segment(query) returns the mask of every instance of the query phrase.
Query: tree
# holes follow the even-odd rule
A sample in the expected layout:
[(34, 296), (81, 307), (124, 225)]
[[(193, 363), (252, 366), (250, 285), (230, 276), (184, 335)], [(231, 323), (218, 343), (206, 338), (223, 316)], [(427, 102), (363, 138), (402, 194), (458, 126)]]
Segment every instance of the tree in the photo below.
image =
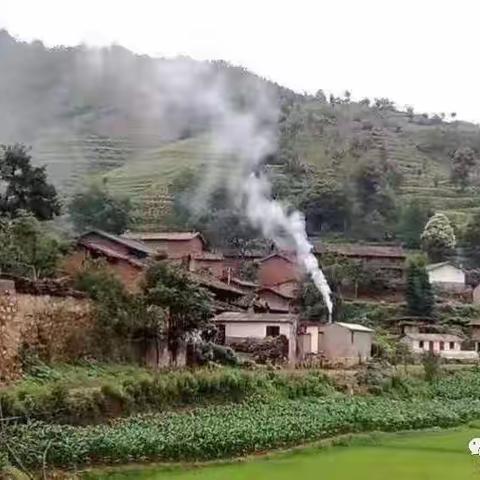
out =
[(465, 230), (464, 237), (465, 242), (471, 247), (476, 248), (480, 248), (480, 212), (477, 212), (472, 216), (467, 225)]
[(25, 146), (18, 144), (11, 146), (1, 146), (0, 151), (0, 178), (3, 184), (2, 192), (0, 196), (0, 214), (13, 217), (21, 210), (30, 212), (39, 220), (49, 220), (60, 214), (61, 208), (55, 187), (47, 182), (47, 175), (45, 167), (32, 167), (31, 158)]
[(451, 181), (463, 191), (469, 183), (471, 173), (477, 162), (476, 153), (469, 147), (462, 147), (457, 149), (452, 157), (451, 172)]
[(55, 275), (58, 262), (61, 257), (67, 250), (68, 245), (49, 232), (33, 214), (25, 211), (19, 211), (14, 219), (5, 218), (0, 219), (0, 268), (2, 272), (31, 278), (48, 277)]
[(398, 229), (399, 236), (408, 248), (420, 248), (420, 239), (425, 225), (430, 215), (428, 206), (427, 206), (417, 199), (412, 199), (402, 211), (401, 214)]
[(427, 272), (425, 266), (425, 260), (421, 257), (415, 257), (409, 260), (407, 268), (407, 276), (406, 299), (409, 312), (413, 315), (420, 316), (431, 316), (434, 304), (434, 298), (433, 293)]
[(435, 213), (428, 221), (421, 236), (422, 247), (433, 261), (439, 261), (449, 252), (455, 248), (456, 244), (456, 237), (452, 226), (447, 216), (441, 213)]
[(187, 339), (188, 335), (200, 331), (209, 325), (209, 321), (213, 314), (213, 299), (209, 291), (192, 281), (187, 272), (177, 267), (158, 262), (150, 267), (147, 271), (145, 277), (144, 292), (147, 303), (162, 308), (166, 315), (166, 324), (165, 331), (170, 351), (175, 359), (181, 341)]
[(114, 234), (121, 234), (126, 230), (131, 220), (131, 212), (132, 206), (130, 200), (126, 198), (118, 198), (113, 196), (107, 191), (96, 186), (92, 186), (86, 191), (75, 195), (69, 205), (68, 210), (75, 229), (80, 232), (90, 228), (98, 228)]
[(306, 190), (304, 197), (300, 199), (299, 206), (305, 213), (308, 232), (317, 232), (326, 230), (341, 231), (345, 231), (349, 221), (350, 211), (350, 202), (343, 185), (334, 180), (324, 180), (316, 182), (311, 188)]

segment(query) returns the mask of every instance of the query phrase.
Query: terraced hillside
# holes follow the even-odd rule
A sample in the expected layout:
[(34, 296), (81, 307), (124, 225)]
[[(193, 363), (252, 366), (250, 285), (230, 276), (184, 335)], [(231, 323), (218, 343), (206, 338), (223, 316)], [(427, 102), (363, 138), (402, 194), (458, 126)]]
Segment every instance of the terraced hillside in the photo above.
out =
[[(472, 185), (461, 193), (449, 181), (451, 154), (459, 147), (470, 146), (480, 155), (480, 130), (478, 126), (443, 116), (430, 117), (400, 110), (387, 102), (352, 102), (348, 99), (326, 100), (324, 96), (300, 95), (257, 76), (243, 69), (220, 62), (205, 63), (184, 59), (165, 60), (137, 56), (119, 46), (95, 52), (100, 60), (93, 69), (87, 48), (48, 49), (38, 44), (21, 43), (0, 30), (0, 57), (6, 74), (0, 78), (0, 143), (22, 142), (33, 146), (33, 159), (38, 164), (44, 164), (65, 200), (91, 181), (104, 182), (112, 192), (129, 197), (135, 202), (138, 228), (157, 228), (172, 202), (170, 185), (187, 168), (207, 170), (212, 183), (228, 176), (231, 164), (210, 150), (206, 118), (186, 101), (181, 113), (171, 109), (162, 89), (165, 72), (198, 72), (198, 90), (221, 78), (238, 103), (248, 105), (248, 92), (261, 87), (271, 92), (281, 108), (279, 128), (301, 163), (314, 166), (318, 177), (351, 178), (359, 162), (368, 159), (388, 161), (401, 173), (402, 180), (397, 192), (401, 204), (413, 198), (428, 201), (434, 209), (444, 211), (459, 224), (465, 223), (471, 214), (480, 208), (480, 169), (473, 176)], [(273, 178), (280, 179), (293, 196), (301, 193), (308, 174), (293, 176), (280, 166), (277, 160), (266, 166)], [(195, 101), (195, 92), (181, 92)]]

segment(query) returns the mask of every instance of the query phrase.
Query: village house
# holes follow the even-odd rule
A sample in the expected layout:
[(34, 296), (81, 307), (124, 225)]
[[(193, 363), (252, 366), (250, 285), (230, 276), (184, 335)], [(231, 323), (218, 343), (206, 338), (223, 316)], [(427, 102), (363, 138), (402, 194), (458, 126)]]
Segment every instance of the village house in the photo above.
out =
[(460, 293), (464, 292), (468, 288), (466, 285), (466, 275), (464, 270), (456, 266), (449, 261), (427, 265), (426, 268), (430, 283), (439, 290)]
[(299, 269), (294, 256), (289, 254), (277, 253), (273, 253), (257, 261), (258, 266), (258, 270), (257, 274), (258, 278), (258, 283), (263, 287), (271, 287), (290, 282), (298, 283), (298, 282), (303, 276)]
[(233, 277), (237, 277), (241, 276), (243, 270), (247, 268), (255, 268), (258, 261), (266, 255), (266, 251), (256, 250), (240, 251), (236, 249), (221, 249), (224, 257), (224, 263), (226, 275), (229, 275)]
[(406, 261), (406, 254), (401, 246), (366, 245), (354, 244), (329, 244), (318, 241), (314, 241), (314, 253), (321, 259), (322, 255), (329, 254), (344, 257), (361, 263), (364, 265), (384, 271), (391, 279), (396, 279), (399, 281), (403, 281), (405, 277)]
[(282, 293), (281, 291), (276, 288), (272, 287), (261, 287), (256, 290), (257, 297), (259, 301), (263, 304), (268, 311), (275, 312), (289, 312), (293, 310), (295, 302), (295, 297), (291, 295)]
[(445, 333), (435, 333), (409, 332), (400, 340), (409, 346), (411, 351), (415, 354), (421, 354), (425, 352), (433, 352), (444, 358), (453, 360), (478, 361), (478, 352), (461, 349), (464, 339), (457, 335)]
[(226, 345), (247, 339), (253, 341), (260, 341), (268, 337), (275, 337), (283, 334), (287, 338), (289, 347), (288, 352), (289, 363), (292, 365), (296, 363), (298, 315), (289, 314), (267, 313), (241, 312), (225, 312), (218, 315), (213, 319), (220, 332), (220, 336), (224, 341)]
[(470, 338), (474, 343), (475, 347), (475, 351), (480, 352), (480, 319), (476, 319), (471, 321), (469, 325), (471, 330), (471, 333)]
[(198, 232), (126, 232), (121, 237), (128, 240), (133, 240), (145, 244), (148, 248), (165, 253), (169, 259), (178, 259), (186, 257), (189, 255), (201, 255), (207, 249), (207, 244), (203, 236)]
[(123, 283), (128, 290), (136, 292), (139, 288), (140, 282), (143, 277), (144, 269), (148, 258), (154, 256), (156, 253), (143, 243), (128, 239), (99, 230), (92, 230), (80, 236), (77, 240), (76, 248), (72, 253), (65, 258), (62, 265), (62, 269), (70, 275), (83, 269), (88, 261), (94, 259), (103, 259), (107, 268)]
[(349, 323), (339, 322), (323, 324), (310, 322), (302, 324), (302, 335), (300, 336), (303, 356), (306, 357), (310, 354), (320, 354), (333, 364), (340, 364), (344, 366), (351, 366), (368, 361), (371, 357), (372, 341), (374, 331), (362, 325)]

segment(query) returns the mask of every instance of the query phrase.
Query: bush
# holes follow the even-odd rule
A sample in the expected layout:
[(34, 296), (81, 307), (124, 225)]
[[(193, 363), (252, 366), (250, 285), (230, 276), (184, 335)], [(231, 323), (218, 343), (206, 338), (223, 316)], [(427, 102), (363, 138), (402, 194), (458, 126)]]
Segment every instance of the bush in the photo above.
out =
[(434, 353), (429, 351), (422, 354), (422, 364), (424, 369), (425, 377), (425, 381), (431, 382), (438, 378), (440, 374), (441, 370), (441, 360), (440, 356)]

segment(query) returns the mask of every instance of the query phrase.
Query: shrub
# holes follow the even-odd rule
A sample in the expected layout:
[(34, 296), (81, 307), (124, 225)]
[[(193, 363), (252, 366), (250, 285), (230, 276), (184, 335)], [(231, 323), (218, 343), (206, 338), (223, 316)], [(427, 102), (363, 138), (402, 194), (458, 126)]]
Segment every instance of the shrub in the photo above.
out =
[(441, 370), (441, 360), (440, 356), (434, 353), (429, 351), (422, 354), (422, 364), (424, 369), (425, 377), (425, 381), (431, 382), (439, 377)]

